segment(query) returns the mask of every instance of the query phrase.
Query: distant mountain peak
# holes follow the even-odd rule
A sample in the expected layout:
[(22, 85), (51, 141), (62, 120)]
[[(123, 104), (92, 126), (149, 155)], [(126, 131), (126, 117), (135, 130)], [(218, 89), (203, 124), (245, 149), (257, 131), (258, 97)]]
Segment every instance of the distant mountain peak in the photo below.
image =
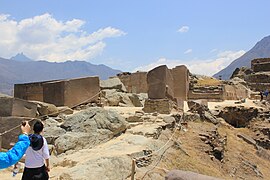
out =
[(22, 62), (33, 61), (33, 60), (29, 58), (25, 55), (24, 54), (22, 51), (21, 53), (19, 53), (16, 55), (12, 57), (11, 56), (11, 60), (19, 61)]
[(251, 60), (258, 58), (269, 58), (270, 56), (270, 35), (263, 38), (258, 42), (255, 45), (255, 46), (243, 55), (240, 57), (236, 59), (228, 66), (213, 76), (217, 78), (220, 77), (223, 79), (229, 79), (236, 68), (246, 67), (250, 67), (251, 65)]

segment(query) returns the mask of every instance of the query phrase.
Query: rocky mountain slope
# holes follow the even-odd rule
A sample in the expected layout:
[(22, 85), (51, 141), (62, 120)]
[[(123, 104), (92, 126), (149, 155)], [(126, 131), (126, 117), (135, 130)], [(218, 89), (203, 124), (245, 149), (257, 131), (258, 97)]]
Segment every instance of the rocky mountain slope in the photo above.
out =
[(270, 36), (266, 36), (268, 37), (264, 37), (261, 41), (257, 42), (255, 46), (243, 55), (237, 59), (235, 60), (228, 66), (224, 69), (214, 75), (215, 78), (219, 78), (220, 75), (221, 77), (221, 78), (226, 80), (229, 79), (233, 72), (236, 68), (239, 68), (244, 66), (248, 67), (252, 66), (250, 64), (251, 60), (255, 59), (256, 58), (263, 58), (270, 57)]
[(19, 54), (12, 58), (13, 59), (8, 59), (0, 58), (0, 93), (11, 94), (14, 84), (18, 83), (22, 83), (42, 81), (60, 79), (75, 78), (79, 77), (92, 76), (98, 75), (101, 79), (106, 79), (111, 76), (113, 76), (120, 72), (119, 70), (116, 70), (102, 64), (100, 65), (96, 65), (83, 61), (69, 61), (58, 63), (54, 62), (40, 61), (34, 61), (26, 57), (22, 54)]

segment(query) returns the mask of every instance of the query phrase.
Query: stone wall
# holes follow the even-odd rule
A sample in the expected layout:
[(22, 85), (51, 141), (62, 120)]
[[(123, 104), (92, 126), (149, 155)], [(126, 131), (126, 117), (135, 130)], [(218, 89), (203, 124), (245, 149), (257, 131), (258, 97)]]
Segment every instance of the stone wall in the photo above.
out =
[(270, 58), (258, 58), (260, 59), (255, 59), (251, 61), (251, 67), (254, 72), (265, 72), (270, 71)]
[(14, 97), (20, 98), (21, 99), (30, 100), (43, 101), (43, 84), (49, 82), (53, 82), (51, 81), (46, 81), (42, 82), (29, 83), (19, 84), (15, 84), (14, 87)]
[(175, 106), (175, 102), (174, 102), (169, 99), (147, 99), (145, 102), (143, 110), (144, 112), (149, 113), (157, 112), (163, 114), (170, 114), (172, 110)]
[(224, 90), (223, 86), (191, 86), (189, 91), (188, 94), (188, 99), (191, 100), (205, 99), (213, 101), (213, 100), (218, 101), (222, 101), (224, 96), (223, 94)]
[(258, 72), (254, 74), (251, 74), (245, 77), (245, 80), (250, 88), (255, 91), (265, 91), (266, 89), (270, 90), (270, 72)]
[[(71, 107), (86, 100), (90, 98), (96, 94), (100, 91), (99, 77), (84, 77), (86, 78), (81, 78), (65, 80), (49, 81), (32, 83), (22, 84), (16, 84), (14, 87), (15, 90), (14, 95), (16, 97), (27, 100), (33, 100), (45, 102), (53, 104), (57, 106), (67, 106)], [(93, 101), (97, 100), (98, 96), (91, 100)]]
[(270, 83), (248, 83), (248, 84), (251, 89), (251, 90), (256, 91), (265, 91), (266, 89), (270, 90)]
[(257, 72), (259, 73), (251, 74), (245, 77), (245, 81), (252, 83), (270, 83), (270, 72)]
[[(95, 96), (99, 93), (100, 89), (99, 81), (99, 77), (85, 77), (87, 78), (69, 79), (71, 80), (56, 81), (43, 84), (44, 102), (55, 104), (57, 106), (67, 106), (72, 107), (79, 104), (83, 102), (92, 102), (97, 101), (98, 97), (99, 96)], [(94, 96), (96, 97), (92, 98)]]
[(118, 77), (125, 86), (127, 90), (127, 92), (132, 93), (147, 93), (148, 89), (147, 80), (147, 72), (137, 72), (133, 73), (122, 73), (117, 75)]
[(239, 84), (240, 85), (225, 85), (224, 88), (224, 95), (223, 99), (226, 100), (239, 100), (241, 99), (248, 98), (248, 91), (243, 85)]

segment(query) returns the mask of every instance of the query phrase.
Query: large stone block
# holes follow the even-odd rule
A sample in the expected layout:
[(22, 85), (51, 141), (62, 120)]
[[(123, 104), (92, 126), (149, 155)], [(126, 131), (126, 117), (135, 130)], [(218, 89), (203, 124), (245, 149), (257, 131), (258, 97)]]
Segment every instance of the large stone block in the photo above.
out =
[(20, 98), (21, 99), (30, 100), (43, 101), (43, 84), (49, 82), (53, 82), (51, 81), (46, 81), (42, 82), (36, 82), (32, 83), (16, 84), (14, 86), (14, 97)]
[(143, 110), (144, 112), (149, 113), (157, 112), (161, 114), (170, 114), (175, 107), (176, 109), (176, 105), (175, 102), (168, 99), (147, 99), (145, 102)]
[(125, 86), (127, 90), (127, 92), (134, 93), (147, 93), (148, 89), (147, 80), (147, 72), (137, 72), (133, 73), (124, 73), (118, 74), (118, 77)]
[(43, 86), (44, 102), (55, 104), (57, 106), (67, 106), (72, 107), (81, 103), (98, 101), (97, 100), (98, 98), (98, 94), (100, 90), (100, 86), (99, 77), (87, 77), (83, 78), (74, 79), (59, 81), (55, 81), (47, 83), (44, 83)]
[(102, 90), (109, 89), (116, 89), (120, 91), (125, 92), (127, 91), (125, 86), (120, 80), (118, 77), (111, 77), (113, 78), (108, 78), (110, 79), (100, 81), (100, 87)]
[(0, 97), (0, 117), (14, 116), (27, 117), (36, 117), (37, 111), (37, 106), (35, 103), (29, 102), (25, 100), (20, 99), (11, 97)]
[(162, 65), (153, 69), (147, 73), (148, 93), (148, 97), (151, 99), (162, 99), (166, 98), (173, 99), (174, 97), (174, 84), (173, 76), (171, 72), (167, 67), (166, 65)]
[(65, 85), (65, 81), (53, 81), (55, 82), (45, 83), (43, 86), (43, 96), (44, 102), (50, 103), (55, 105), (58, 106), (64, 106), (64, 99)]
[(173, 78), (174, 86), (174, 97), (178, 99), (185, 100), (187, 100), (189, 88), (189, 71), (186, 66), (182, 65), (180, 66), (176, 66), (176, 67), (172, 69)]
[[(12, 143), (16, 143), (18, 140), (18, 135), (22, 134), (21, 133), (20, 124), (21, 126), (22, 121), (29, 120), (28, 118), (18, 117), (0, 117), (0, 132), (2, 133), (15, 127), (18, 126), (17, 128), (9, 132), (4, 134), (2, 137), (2, 147), (6, 149), (10, 149), (12, 147), (11, 144)], [(29, 123), (31, 127), (35, 122), (35, 120), (34, 120)]]

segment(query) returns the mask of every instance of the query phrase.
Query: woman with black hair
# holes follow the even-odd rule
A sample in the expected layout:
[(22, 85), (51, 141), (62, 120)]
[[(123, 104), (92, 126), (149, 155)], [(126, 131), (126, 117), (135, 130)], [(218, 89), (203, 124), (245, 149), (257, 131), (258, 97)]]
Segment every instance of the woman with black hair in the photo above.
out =
[(46, 139), (40, 134), (43, 132), (44, 125), (41, 121), (37, 121), (34, 125), (33, 130), (34, 130), (34, 134), (30, 134), (29, 137), (30, 141), (30, 145), (26, 151), (26, 155), (24, 172), (23, 173), (22, 180), (28, 180), (35, 179), (44, 180), (48, 180), (49, 178), (48, 172), (50, 171), (49, 164), (49, 160), (50, 154), (49, 156), (49, 151)]

